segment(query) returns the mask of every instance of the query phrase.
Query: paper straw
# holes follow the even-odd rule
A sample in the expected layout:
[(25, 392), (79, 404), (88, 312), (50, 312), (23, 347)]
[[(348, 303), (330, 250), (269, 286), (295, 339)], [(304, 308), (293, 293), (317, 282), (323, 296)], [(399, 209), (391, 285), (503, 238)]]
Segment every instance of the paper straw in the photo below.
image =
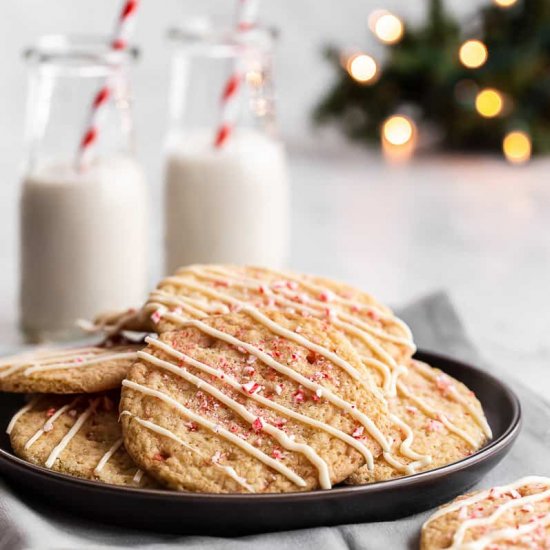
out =
[[(232, 73), (226, 82), (222, 93), (221, 102), (221, 120), (215, 135), (214, 146), (219, 149), (223, 148), (232, 135), (238, 116), (243, 78), (243, 60), (241, 55), (237, 55)], [(237, 16), (236, 32), (239, 34), (246, 32), (254, 28), (256, 24), (259, 4), (259, 0), (239, 0)]]
[[(91, 106), (88, 122), (82, 136), (79, 146), (76, 162), (77, 170), (81, 170), (88, 165), (92, 151), (98, 139), (101, 120), (101, 116), (107, 103), (112, 95), (112, 90), (110, 85), (107, 80), (102, 87), (97, 91)], [(111, 43), (112, 50), (123, 50), (127, 48), (129, 37), (133, 29), (136, 14), (139, 4), (138, 0), (126, 0), (117, 20), (116, 26)]]

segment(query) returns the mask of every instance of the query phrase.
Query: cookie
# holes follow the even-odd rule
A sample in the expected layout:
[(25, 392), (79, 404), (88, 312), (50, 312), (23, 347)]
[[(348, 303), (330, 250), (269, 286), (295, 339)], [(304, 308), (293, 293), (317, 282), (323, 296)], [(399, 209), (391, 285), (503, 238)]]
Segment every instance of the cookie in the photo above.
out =
[(84, 479), (101, 481), (106, 483), (136, 487), (152, 487), (157, 485), (137, 467), (124, 448), (118, 416), (117, 403), (109, 395), (47, 396), (35, 397), (14, 416), (7, 429), (14, 453), (21, 458), (31, 463), (59, 472)]
[(142, 344), (107, 347), (53, 348), (31, 351), (0, 360), (0, 391), (23, 393), (41, 393), (62, 394), (93, 393), (118, 388), (133, 362), (137, 357), (137, 351), (142, 348)]
[[(407, 370), (398, 380), (396, 397), (388, 398), (389, 410), (397, 428), (401, 428), (401, 438), (393, 442), (393, 457), (386, 455), (376, 461), (374, 469), (370, 471), (362, 467), (346, 481), (351, 484), (361, 484), (395, 478), (439, 467), (465, 458), (483, 446), (491, 437), (491, 431), (480, 403), (475, 396), (465, 385), (439, 370), (419, 361), (412, 360)], [(399, 457), (400, 465), (395, 464), (394, 457)]]
[(421, 550), (435, 550), (451, 548), (475, 548), (491, 550), (522, 549), (550, 549), (550, 478), (531, 476), (519, 480), (511, 484), (462, 496), (442, 507), (430, 517), (422, 527)]
[(399, 365), (407, 363), (415, 349), (410, 331), (404, 323), (393, 315), (391, 311), (368, 294), (345, 284), (318, 277), (255, 267), (244, 267), (213, 265), (196, 265), (180, 269), (176, 274), (161, 281), (142, 309), (137, 312), (130, 310), (118, 316), (108, 314), (97, 319), (97, 326), (116, 332), (123, 328), (141, 331), (163, 332), (175, 329), (181, 322), (191, 318), (203, 318), (212, 314), (223, 314), (247, 306), (282, 310), (322, 319), (343, 332), (356, 348), (362, 357), (364, 369), (370, 372), (388, 395), (394, 394), (397, 376), (404, 369)]
[(149, 345), (140, 355), (123, 384), (120, 410), (126, 448), (137, 464), (172, 489), (218, 493), (245, 492), (263, 493), (299, 491), (330, 487), (340, 482), (366, 462), (371, 465), (383, 449), (389, 449), (387, 411), (384, 399), (373, 381), (361, 371), (361, 362), (354, 349), (343, 335), (321, 320), (277, 312), (243, 308), (240, 312), (183, 322), (178, 330), (147, 339)]

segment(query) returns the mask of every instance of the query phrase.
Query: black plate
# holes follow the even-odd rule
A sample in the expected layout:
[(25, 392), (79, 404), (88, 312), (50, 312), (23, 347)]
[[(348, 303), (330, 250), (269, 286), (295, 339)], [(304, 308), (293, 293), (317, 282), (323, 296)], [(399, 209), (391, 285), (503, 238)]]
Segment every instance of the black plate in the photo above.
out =
[(13, 456), (5, 430), (10, 418), (23, 402), (21, 396), (4, 394), (0, 400), (0, 473), (12, 487), (37, 499), (41, 494), (48, 504), (80, 514), (92, 519), (134, 528), (146, 528), (165, 532), (232, 536), (309, 527), (394, 519), (425, 510), (451, 499), (470, 488), (501, 460), (510, 449), (519, 432), (521, 411), (518, 399), (508, 387), (496, 378), (476, 368), (445, 357), (426, 352), (419, 352), (416, 357), (438, 367), (465, 383), (475, 392), (482, 403), (494, 435), (493, 441), (472, 456), (450, 465), (404, 478), (361, 486), (335, 488), (331, 490), (283, 494), (245, 495), (189, 494), (163, 491), (116, 487), (77, 479), (29, 464)]

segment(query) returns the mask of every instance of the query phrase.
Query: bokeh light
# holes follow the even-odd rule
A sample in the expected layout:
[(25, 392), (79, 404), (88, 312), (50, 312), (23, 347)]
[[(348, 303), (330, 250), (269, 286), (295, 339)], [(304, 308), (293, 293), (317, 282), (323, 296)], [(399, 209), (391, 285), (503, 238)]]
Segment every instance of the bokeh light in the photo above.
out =
[(384, 43), (389, 44), (394, 44), (400, 41), (404, 33), (404, 25), (400, 18), (390, 12), (386, 12), (379, 15), (375, 20), (373, 32), (378, 39)]
[(394, 146), (401, 146), (407, 144), (412, 139), (416, 129), (413, 121), (408, 117), (401, 115), (393, 115), (384, 121), (382, 128), (382, 136), (385, 141)]
[(482, 116), (486, 118), (492, 118), (497, 116), (503, 111), (504, 102), (502, 94), (496, 90), (491, 88), (487, 88), (480, 91), (476, 96), (475, 105), (477, 112)]
[(356, 54), (349, 58), (346, 64), (346, 68), (351, 77), (355, 80), (361, 83), (372, 83), (377, 75), (378, 69), (376, 62), (372, 57), (366, 54)]
[(532, 145), (530, 136), (526, 132), (520, 131), (512, 131), (507, 134), (504, 139), (502, 144), (503, 152), (507, 160), (513, 164), (522, 164), (528, 161), (531, 157)]
[(468, 40), (463, 43), (459, 50), (459, 59), (464, 66), (468, 68), (479, 68), (485, 63), (488, 57), (488, 52), (484, 43), (478, 40)]
[(514, 6), (517, 2), (519, 0), (493, 0), (495, 5), (496, 5), (502, 8), (508, 8)]

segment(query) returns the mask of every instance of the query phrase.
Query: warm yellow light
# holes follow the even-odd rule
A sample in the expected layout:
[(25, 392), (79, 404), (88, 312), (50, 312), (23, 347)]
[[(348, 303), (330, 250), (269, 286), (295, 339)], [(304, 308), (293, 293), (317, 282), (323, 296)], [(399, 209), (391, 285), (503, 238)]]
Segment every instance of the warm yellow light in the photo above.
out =
[(526, 133), (521, 131), (511, 131), (505, 137), (502, 146), (505, 157), (510, 162), (514, 164), (521, 164), (526, 162), (530, 159), (532, 147), (530, 136)]
[(361, 83), (367, 83), (372, 81), (377, 74), (377, 65), (374, 59), (370, 56), (366, 54), (357, 54), (348, 59), (346, 66), (348, 72), (352, 78)]
[(517, 2), (517, 0), (493, 0), (496, 5), (503, 8), (508, 8), (516, 4)]
[(478, 40), (468, 40), (461, 45), (459, 52), (459, 59), (464, 66), (468, 68), (477, 68), (482, 66), (486, 61), (488, 56), (488, 52), (484, 43)]
[(373, 32), (375, 32), (376, 23), (380, 17), (389, 13), (387, 10), (383, 9), (377, 9), (372, 12), (371, 13), (368, 18), (368, 25), (369, 29)]
[(404, 31), (404, 26), (401, 20), (394, 14), (387, 12), (377, 17), (374, 23), (374, 33), (378, 39), (387, 44), (395, 44), (402, 38)]
[(486, 118), (492, 118), (497, 116), (502, 112), (504, 100), (501, 93), (494, 89), (486, 88), (478, 93), (476, 97), (475, 104), (476, 109), (480, 115)]
[(402, 115), (393, 115), (387, 119), (383, 124), (382, 131), (382, 136), (385, 141), (394, 146), (401, 146), (407, 144), (413, 137), (415, 130), (414, 123), (409, 118)]

